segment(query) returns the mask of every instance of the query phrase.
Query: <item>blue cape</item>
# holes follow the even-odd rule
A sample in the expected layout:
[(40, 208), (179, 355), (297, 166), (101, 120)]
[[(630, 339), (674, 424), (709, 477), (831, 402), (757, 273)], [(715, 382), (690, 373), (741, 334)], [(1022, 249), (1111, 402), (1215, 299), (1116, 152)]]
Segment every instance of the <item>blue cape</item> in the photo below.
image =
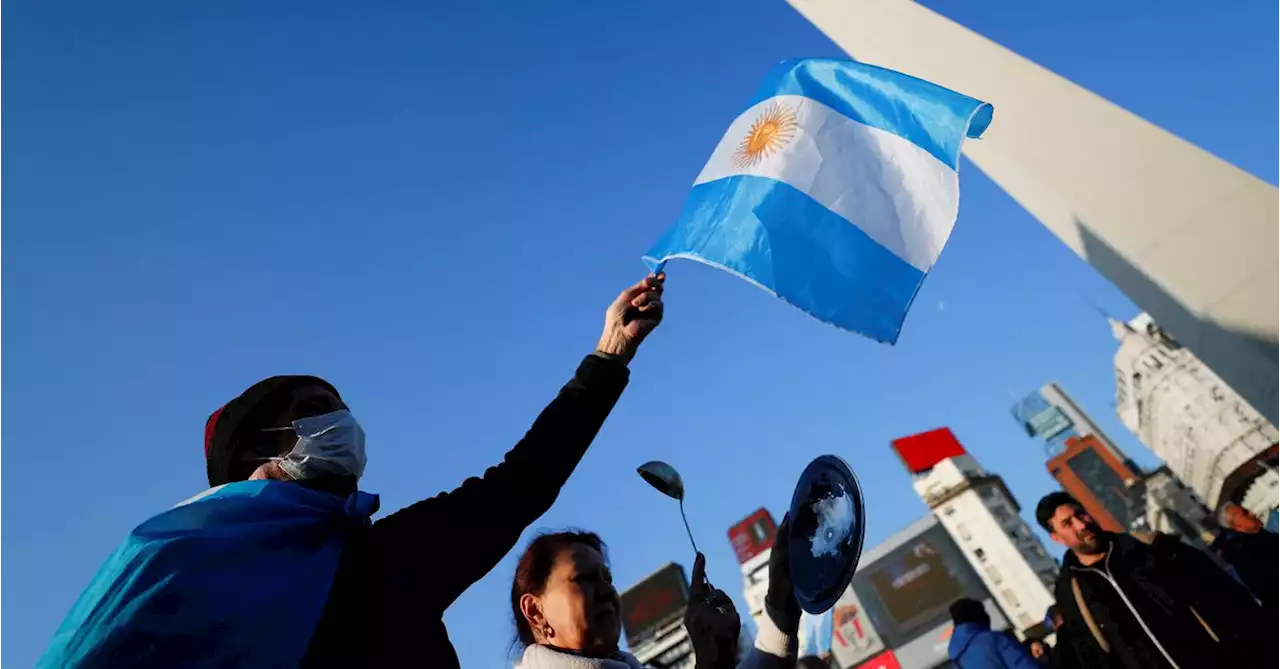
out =
[(378, 505), (378, 496), (357, 492), (346, 499), (291, 483), (247, 480), (218, 487), (140, 524), (109, 557), (72, 607), (37, 667), (154, 667), (297, 666), (305, 653), (329, 595), (343, 549), (352, 530), (367, 526)]

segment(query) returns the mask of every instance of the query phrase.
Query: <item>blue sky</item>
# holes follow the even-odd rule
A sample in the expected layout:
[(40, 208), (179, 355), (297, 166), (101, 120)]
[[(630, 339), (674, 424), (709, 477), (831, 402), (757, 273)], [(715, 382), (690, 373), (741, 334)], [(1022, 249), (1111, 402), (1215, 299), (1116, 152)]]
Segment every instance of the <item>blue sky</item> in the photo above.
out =
[[(202, 427), (208, 413), (261, 376), (303, 372), (324, 375), (340, 388), (368, 431), (371, 460), (364, 483), (391, 510), (455, 485), (498, 460), (594, 344), (607, 302), (644, 272), (639, 256), (674, 217), (695, 174), (768, 67), (785, 58), (841, 53), (781, 0), (698, 2), (388, 3), (275, 2), (6, 3), (4, 39), (3, 336), (3, 665), (29, 666), (100, 562), (136, 523), (203, 488)], [(687, 478), (689, 522), (709, 556), (709, 577), (741, 601), (740, 577), (724, 531), (761, 504), (781, 515), (799, 471), (814, 455), (837, 452), (853, 465), (868, 488), (868, 542), (877, 542), (926, 512), (887, 444), (894, 437), (948, 425), (985, 466), (1003, 475), (1025, 509), (1051, 487), (1039, 448), (1021, 433), (1007, 412), (1016, 397), (1056, 378), (1141, 463), (1153, 461), (1113, 418), (1110, 332), (1091, 304), (1127, 317), (1135, 308), (969, 164), (962, 171), (963, 205), (952, 241), (921, 291), (898, 345), (892, 348), (822, 325), (729, 275), (687, 262), (670, 265), (667, 320), (634, 361), (631, 387), (552, 510), (534, 528), (589, 527), (610, 542), (617, 581), (629, 585), (669, 560), (692, 563), (675, 505), (645, 487), (632, 469), (655, 457), (674, 463)], [(1062, 2), (984, 3), (932, 0), (929, 5), (1273, 183), (1278, 180), (1275, 3)], [(445, 618), (464, 666), (495, 666), (505, 659), (513, 554), (450, 608)]]

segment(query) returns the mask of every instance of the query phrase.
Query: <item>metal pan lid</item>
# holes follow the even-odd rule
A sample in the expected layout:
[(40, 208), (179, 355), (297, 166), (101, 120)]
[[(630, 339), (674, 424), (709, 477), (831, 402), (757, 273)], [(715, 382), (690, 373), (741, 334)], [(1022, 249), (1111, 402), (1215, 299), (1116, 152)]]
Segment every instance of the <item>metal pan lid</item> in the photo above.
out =
[(801, 608), (811, 614), (823, 613), (831, 608), (850, 583), (860, 558), (865, 532), (864, 502), (860, 485), (852, 470), (842, 458), (832, 455), (823, 455), (812, 461), (802, 473), (795, 489), (790, 508), (790, 528), (787, 538), (792, 582)]

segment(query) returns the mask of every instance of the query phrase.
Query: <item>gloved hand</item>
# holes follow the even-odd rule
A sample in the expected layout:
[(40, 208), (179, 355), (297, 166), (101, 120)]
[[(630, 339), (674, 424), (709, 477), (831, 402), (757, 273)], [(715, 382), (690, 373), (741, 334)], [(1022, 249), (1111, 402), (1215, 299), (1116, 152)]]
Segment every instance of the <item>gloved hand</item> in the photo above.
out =
[(690, 589), (690, 601), (686, 609), (685, 625), (695, 652), (695, 669), (733, 669), (736, 665), (740, 627), (740, 620), (731, 600), (723, 591), (713, 588), (707, 581), (705, 575), (705, 555), (698, 553), (695, 560)]
[(789, 571), (789, 541), (790, 520), (788, 512), (777, 529), (769, 560), (769, 578), (768, 591), (765, 598), (765, 610), (779, 630), (793, 636), (798, 630), (802, 613), (799, 603), (795, 595), (793, 583)]

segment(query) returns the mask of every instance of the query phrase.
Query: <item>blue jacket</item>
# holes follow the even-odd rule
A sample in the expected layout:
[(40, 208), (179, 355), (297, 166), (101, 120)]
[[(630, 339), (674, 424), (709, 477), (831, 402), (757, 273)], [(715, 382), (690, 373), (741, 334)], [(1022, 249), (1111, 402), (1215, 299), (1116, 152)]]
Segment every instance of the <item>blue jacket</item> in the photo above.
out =
[(976, 623), (964, 623), (955, 627), (948, 645), (948, 654), (957, 669), (1042, 669), (1021, 645), (1006, 633), (993, 631), (987, 627)]

